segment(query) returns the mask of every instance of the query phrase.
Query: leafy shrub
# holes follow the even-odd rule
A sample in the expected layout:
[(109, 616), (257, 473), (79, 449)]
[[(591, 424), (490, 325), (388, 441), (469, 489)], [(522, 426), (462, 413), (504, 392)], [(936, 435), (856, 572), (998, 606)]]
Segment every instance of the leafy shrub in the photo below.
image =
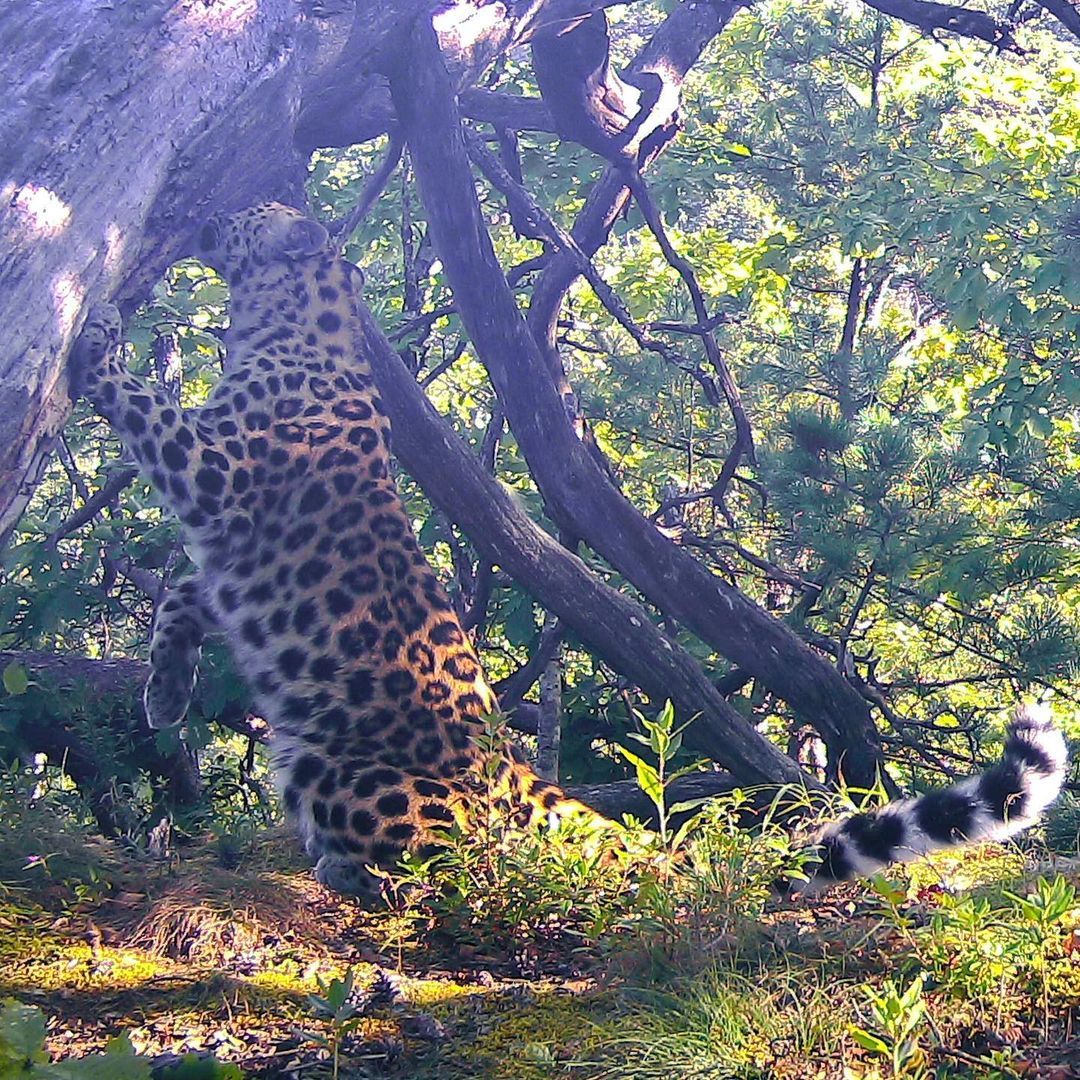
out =
[[(642, 787), (657, 805), (660, 829), (654, 833), (632, 819), (601, 824), (567, 818), (547, 832), (521, 828), (496, 808), (495, 776), (489, 778), (488, 793), (462, 810), (463, 819), (442, 835), (442, 848), (431, 857), (406, 856), (397, 872), (385, 874), (385, 894), (398, 914), (417, 927), (426, 919), (456, 941), (504, 955), (529, 947), (601, 946), (606, 949), (645, 948), (662, 960), (689, 956), (706, 941), (715, 941), (759, 916), (773, 884), (782, 875), (798, 876), (802, 858), (793, 852), (790, 836), (767, 817), (758, 831), (746, 830), (744, 819), (750, 796), (740, 791), (709, 801), (673, 830), (671, 813), (692, 810), (692, 804), (667, 805), (667, 785), (686, 770), (669, 771), (667, 766), (682, 747), (670, 705), (647, 728), (641, 739), (656, 755), (655, 765), (626, 750)], [(502, 737), (493, 729), (484, 738), (492, 751)]]

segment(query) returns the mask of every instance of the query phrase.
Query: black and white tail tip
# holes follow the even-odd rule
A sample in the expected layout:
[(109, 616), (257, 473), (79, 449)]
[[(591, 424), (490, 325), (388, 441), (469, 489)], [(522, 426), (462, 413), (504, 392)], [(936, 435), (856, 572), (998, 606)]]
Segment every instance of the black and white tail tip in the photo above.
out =
[(894, 802), (875, 812), (857, 814), (826, 827), (817, 837), (821, 861), (807, 891), (821, 891), (834, 882), (870, 876), (889, 863), (909, 861), (935, 850), (979, 841), (1004, 839), (1033, 825), (1060, 793), (1068, 761), (1065, 741), (1045, 706), (1031, 705), (1019, 707), (1010, 725), (1002, 759), (984, 773), (918, 797)]

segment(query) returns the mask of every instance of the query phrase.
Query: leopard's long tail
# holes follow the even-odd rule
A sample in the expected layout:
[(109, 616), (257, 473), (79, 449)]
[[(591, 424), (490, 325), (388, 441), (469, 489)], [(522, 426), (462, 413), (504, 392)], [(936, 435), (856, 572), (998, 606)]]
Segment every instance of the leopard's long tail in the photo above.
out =
[(889, 863), (909, 861), (937, 849), (981, 841), (1006, 838), (1033, 825), (1060, 793), (1066, 772), (1067, 752), (1064, 736), (1051, 720), (1049, 710), (1041, 706), (1019, 707), (1010, 725), (1002, 759), (984, 773), (915, 798), (896, 801), (875, 812), (856, 814), (826, 827), (817, 837), (821, 862), (810, 885), (810, 891), (826, 888), (833, 882), (871, 875)]

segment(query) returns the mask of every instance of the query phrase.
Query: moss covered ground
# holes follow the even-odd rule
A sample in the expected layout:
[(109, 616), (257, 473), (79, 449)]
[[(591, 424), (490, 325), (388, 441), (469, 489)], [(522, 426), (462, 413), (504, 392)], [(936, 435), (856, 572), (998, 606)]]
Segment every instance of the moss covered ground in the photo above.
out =
[[(842, 889), (822, 899), (768, 906), (762, 915), (727, 926), (711, 940), (696, 926), (691, 949), (667, 928), (662, 939), (641, 928), (595, 941), (562, 939), (558, 948), (501, 949), (477, 937), (457, 942), (421, 911), (373, 913), (316, 885), (286, 833), (270, 833), (246, 843), (239, 859), (209, 841), (159, 862), (67, 833), (49, 840), (53, 850), (0, 867), (0, 996), (39, 1007), (48, 1019), (47, 1049), (55, 1061), (99, 1051), (119, 1032), (159, 1065), (192, 1051), (236, 1064), (249, 1077), (323, 1077), (338, 1076), (397, 1076), (421, 1080), (643, 1077), (1040, 1077), (1058, 1080), (1080, 1074), (1080, 907), (1074, 887), (1080, 880), (1071, 862), (1037, 870), (1016, 851), (989, 847), (935, 860), (887, 883)], [(334, 1020), (325, 1004), (334, 984), (351, 972), (351, 999)]]

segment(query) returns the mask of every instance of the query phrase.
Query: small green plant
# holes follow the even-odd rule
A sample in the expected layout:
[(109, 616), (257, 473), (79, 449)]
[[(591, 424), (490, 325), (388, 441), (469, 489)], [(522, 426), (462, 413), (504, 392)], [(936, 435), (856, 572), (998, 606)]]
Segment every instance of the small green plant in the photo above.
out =
[(1039, 878), (1035, 890), (1024, 897), (1007, 891), (1003, 894), (1010, 899), (1027, 923), (1031, 925), (1041, 942), (1049, 937), (1052, 929), (1077, 907), (1077, 889), (1060, 874), (1053, 879)]
[(920, 1044), (920, 1037), (926, 1021), (926, 1005), (923, 995), (924, 980), (920, 975), (902, 992), (891, 979), (887, 980), (880, 991), (868, 986), (862, 988), (868, 1000), (873, 1031), (853, 1024), (849, 1029), (851, 1036), (860, 1046), (874, 1054), (887, 1059), (893, 1077), (908, 1077), (915, 1080), (926, 1075), (926, 1055)]
[(698, 770), (700, 762), (673, 770), (669, 767), (682, 748), (682, 733), (691, 721), (676, 728), (674, 708), (669, 699), (654, 721), (640, 713), (635, 713), (647, 733), (632, 732), (629, 737), (650, 748), (656, 759), (656, 766), (617, 743), (615, 748), (634, 766), (638, 785), (656, 807), (659, 837), (662, 844), (671, 851), (677, 851), (694, 827), (695, 819), (691, 814), (673, 834), (671, 824), (673, 815), (697, 809), (706, 800), (700, 799), (686, 801), (668, 806), (667, 789), (678, 778)]
[(328, 981), (318, 978), (321, 995), (309, 995), (309, 1003), (316, 1014), (327, 1021), (329, 1033), (306, 1032), (307, 1037), (317, 1044), (325, 1048), (331, 1059), (333, 1080), (338, 1080), (340, 1073), (340, 1057), (343, 1043), (360, 1025), (363, 1019), (356, 1003), (355, 985), (356, 977), (355, 969), (349, 968), (342, 979), (334, 978)]
[[(504, 780), (498, 770), (506, 734), (493, 722), (479, 742), (492, 766), (482, 771), (477, 798), (458, 808), (458, 822), (441, 833), (442, 848), (425, 860), (409, 854), (385, 878), (383, 893), (398, 919), (383, 944), (399, 953), (421, 942), (426, 929), (494, 956), (586, 948), (609, 952), (644, 951), (654, 966), (673, 971), (695, 955), (703, 959), (724, 944), (736, 924), (752, 921), (761, 912), (774, 880), (797, 864), (788, 835), (766, 814), (758, 830), (748, 830), (743, 819), (752, 811), (750, 795), (740, 790), (721, 798), (668, 804), (669, 783), (688, 770), (669, 767), (681, 748), (681, 734), (669, 704), (655, 721), (642, 719), (647, 734), (640, 738), (655, 753), (655, 765), (627, 751), (642, 788), (656, 806), (660, 828), (653, 832), (634, 820), (597, 826), (594, 821), (566, 819), (553, 829), (523, 828), (501, 806)], [(673, 814), (688, 814), (684, 822), (673, 825)]]
[(1040, 877), (1034, 891), (1023, 897), (1010, 892), (1003, 893), (1010, 900), (1023, 920), (1024, 927), (1030, 933), (1038, 954), (1038, 966), (1042, 995), (1044, 1037), (1048, 1037), (1050, 1016), (1049, 987), (1050, 950), (1055, 937), (1055, 929), (1077, 906), (1077, 889), (1060, 874), (1052, 880)]
[(521, 826), (506, 812), (504, 763), (509, 750), (500, 720), (494, 717), (476, 741), (485, 754), (475, 797), (457, 809), (458, 822), (439, 832), (440, 848), (428, 858), (406, 855), (395, 871), (384, 875), (383, 895), (401, 922), (385, 945), (399, 952), (415, 943), (414, 932), (427, 922), (460, 943), (503, 956), (518, 953), (540, 943), (578, 945), (582, 939), (594, 941), (634, 902), (630, 886), (631, 865), (647, 843), (639, 826), (597, 828), (593, 821), (563, 820), (552, 830)]

